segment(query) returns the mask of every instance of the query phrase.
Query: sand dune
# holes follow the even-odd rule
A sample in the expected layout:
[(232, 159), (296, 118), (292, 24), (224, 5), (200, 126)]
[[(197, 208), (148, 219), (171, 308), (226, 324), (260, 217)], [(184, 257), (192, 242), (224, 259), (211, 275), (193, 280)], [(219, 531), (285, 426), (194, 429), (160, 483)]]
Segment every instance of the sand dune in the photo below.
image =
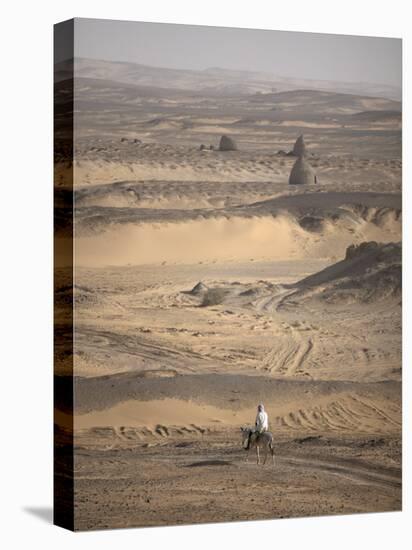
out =
[[(398, 377), (400, 372), (396, 366), (400, 359), (399, 334), (394, 342), (391, 330), (386, 334), (381, 330), (386, 318), (393, 320), (395, 333), (399, 328), (399, 313), (401, 285), (401, 248), (399, 244), (390, 243), (385, 245), (372, 242), (348, 247), (345, 259), (331, 265), (321, 271), (293, 284), (274, 285), (267, 284), (209, 285), (202, 293), (198, 293), (192, 298), (205, 307), (218, 306), (236, 308), (252, 308), (270, 315), (284, 315), (284, 325), (277, 328), (271, 327), (274, 334), (274, 344), (262, 359), (261, 368), (275, 376), (311, 377), (322, 379), (332, 376), (336, 379), (366, 379), (375, 380)], [(351, 323), (342, 334), (339, 330), (339, 325), (346, 317), (351, 317)], [(347, 309), (354, 304), (359, 312), (359, 318), (352, 316)], [(325, 306), (340, 308), (331, 312), (331, 317), (328, 321)], [(330, 364), (329, 357), (340, 356), (339, 364)], [(308, 314), (313, 323), (295, 320), (299, 318), (305, 319)], [(345, 369), (340, 369), (341, 361), (345, 364)], [(370, 308), (361, 312), (361, 308)]]
[(295, 211), (289, 207), (287, 212), (282, 201), (236, 210), (223, 209), (219, 212), (208, 210), (129, 209), (101, 210), (99, 214), (85, 211), (80, 214), (78, 224), (78, 239), (75, 253), (79, 265), (99, 266), (104, 265), (144, 264), (168, 262), (179, 263), (190, 263), (198, 261), (244, 260), (251, 259), (271, 259), (286, 260), (290, 258), (301, 259), (307, 257), (335, 258), (343, 253), (349, 245), (369, 240), (391, 242), (400, 238), (401, 226), (399, 211), (391, 208), (379, 209), (373, 207), (361, 209), (347, 205), (337, 208), (310, 208), (308, 197), (302, 197), (302, 204), (307, 205)]
[[(112, 426), (116, 429), (113, 435), (126, 436), (130, 439), (145, 440), (148, 436), (161, 437), (177, 437), (188, 434), (198, 436), (223, 426), (227, 429), (249, 424), (255, 413), (255, 407), (230, 409), (222, 408), (175, 399), (165, 399), (150, 401), (132, 401), (128, 400), (107, 409), (77, 415), (75, 421), (76, 431), (91, 428), (107, 428)], [(280, 407), (269, 402), (266, 407), (271, 419), (271, 429), (276, 434), (284, 432), (315, 433), (331, 433), (336, 432), (388, 434), (397, 432), (401, 424), (399, 404), (384, 400), (374, 400), (359, 397), (353, 394), (344, 395), (336, 397), (332, 396), (314, 401), (308, 406), (304, 406), (300, 403), (289, 401), (287, 406)]]
[(345, 259), (334, 265), (297, 283), (298, 291), (292, 294), (291, 299), (295, 302), (300, 298), (299, 294), (304, 296), (316, 294), (329, 303), (340, 303), (345, 302), (364, 303), (391, 298), (401, 300), (401, 243), (391, 243), (384, 246), (374, 242), (364, 243), (356, 246), (352, 245), (347, 250)]
[[(158, 426), (163, 426), (165, 432), (157, 435), (169, 435), (167, 431), (187, 426), (217, 430), (236, 427), (249, 423), (255, 412), (254, 398), (257, 394), (265, 403), (270, 416), (271, 429), (276, 432), (305, 431), (330, 432), (342, 430), (354, 433), (391, 433), (400, 428), (400, 399), (399, 388), (396, 382), (376, 383), (295, 381), (267, 379), (263, 376), (237, 376), (221, 374), (155, 377), (143, 377), (135, 374), (120, 374), (110, 378), (106, 377), (80, 379), (76, 380), (78, 411), (75, 421), (78, 429), (113, 426), (117, 428), (124, 426), (143, 429), (142, 437), (146, 428), (155, 433)], [(196, 388), (202, 388), (201, 392), (194, 392)], [(111, 389), (116, 380), (115, 390)]]
[(308, 240), (303, 230), (296, 224), (284, 217), (273, 218), (267, 217), (252, 219), (222, 217), (183, 223), (172, 223), (132, 225), (123, 225), (114, 230), (104, 233), (100, 236), (86, 237), (79, 239), (76, 249), (76, 256), (79, 265), (101, 266), (105, 265), (144, 264), (168, 262), (179, 263), (189, 263), (198, 261), (245, 260), (252, 258), (274, 258), (283, 259), (298, 254), (300, 243)]

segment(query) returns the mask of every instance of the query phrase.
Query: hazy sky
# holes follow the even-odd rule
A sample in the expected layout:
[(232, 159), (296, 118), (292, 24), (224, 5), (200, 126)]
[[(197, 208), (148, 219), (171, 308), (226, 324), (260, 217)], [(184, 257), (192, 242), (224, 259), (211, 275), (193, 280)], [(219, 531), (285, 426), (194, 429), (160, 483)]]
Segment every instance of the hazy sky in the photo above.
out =
[(213, 67), (271, 72), (280, 76), (352, 82), (378, 83), (401, 86), (401, 39), (350, 36), (263, 30), (195, 26), (168, 24), (85, 19), (75, 19), (75, 56), (118, 61), (129, 61), (152, 66), (187, 69), (203, 69)]

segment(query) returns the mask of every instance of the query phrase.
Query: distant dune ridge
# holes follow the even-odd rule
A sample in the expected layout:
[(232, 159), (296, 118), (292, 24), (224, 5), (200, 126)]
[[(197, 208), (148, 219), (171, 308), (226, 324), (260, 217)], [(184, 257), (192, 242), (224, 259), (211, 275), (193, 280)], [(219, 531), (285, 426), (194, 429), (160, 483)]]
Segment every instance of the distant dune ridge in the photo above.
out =
[[(172, 97), (175, 90), (187, 90), (205, 92), (211, 95), (218, 94), (249, 94), (264, 95), (274, 90), (283, 91), (303, 90), (331, 92), (388, 98), (399, 100), (401, 96), (401, 87), (372, 83), (335, 82), (331, 81), (284, 77), (263, 72), (211, 68), (203, 70), (194, 70), (174, 69), (149, 66), (136, 63), (122, 62), (76, 57), (76, 73), (78, 78), (105, 81), (145, 87), (154, 92), (159, 89), (168, 89), (168, 95)], [(70, 75), (70, 61), (64, 61), (56, 64), (56, 82), (63, 81)]]

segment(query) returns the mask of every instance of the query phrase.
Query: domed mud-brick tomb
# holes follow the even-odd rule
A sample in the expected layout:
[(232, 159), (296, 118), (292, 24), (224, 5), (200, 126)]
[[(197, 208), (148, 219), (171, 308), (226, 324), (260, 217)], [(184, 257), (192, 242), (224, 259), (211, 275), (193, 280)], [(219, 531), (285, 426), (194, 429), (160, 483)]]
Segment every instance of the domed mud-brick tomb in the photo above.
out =
[(292, 168), (289, 178), (289, 185), (294, 185), (317, 184), (317, 177), (312, 167), (306, 159), (306, 146), (304, 142), (303, 135), (300, 135), (296, 141), (293, 150), (293, 154), (299, 157), (298, 158)]
[(223, 135), (220, 140), (219, 147), (219, 151), (235, 151), (237, 150), (237, 146), (235, 141), (230, 137), (225, 135)]
[(293, 185), (312, 184), (317, 183), (316, 175), (313, 169), (309, 163), (303, 157), (299, 157), (292, 168), (289, 178), (289, 185)]

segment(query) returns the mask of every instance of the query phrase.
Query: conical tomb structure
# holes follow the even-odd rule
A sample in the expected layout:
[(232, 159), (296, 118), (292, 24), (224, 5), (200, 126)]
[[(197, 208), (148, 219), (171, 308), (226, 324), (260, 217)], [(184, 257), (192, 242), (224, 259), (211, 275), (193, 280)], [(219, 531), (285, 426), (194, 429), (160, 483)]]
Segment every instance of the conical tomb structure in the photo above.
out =
[(303, 156), (300, 156), (296, 161), (292, 168), (289, 178), (289, 185), (293, 185), (312, 184), (317, 183), (315, 173), (311, 165), (307, 162)]
[(300, 135), (297, 139), (294, 145), (292, 152), (293, 155), (298, 157), (302, 157), (306, 155), (306, 146), (304, 140), (304, 136)]

